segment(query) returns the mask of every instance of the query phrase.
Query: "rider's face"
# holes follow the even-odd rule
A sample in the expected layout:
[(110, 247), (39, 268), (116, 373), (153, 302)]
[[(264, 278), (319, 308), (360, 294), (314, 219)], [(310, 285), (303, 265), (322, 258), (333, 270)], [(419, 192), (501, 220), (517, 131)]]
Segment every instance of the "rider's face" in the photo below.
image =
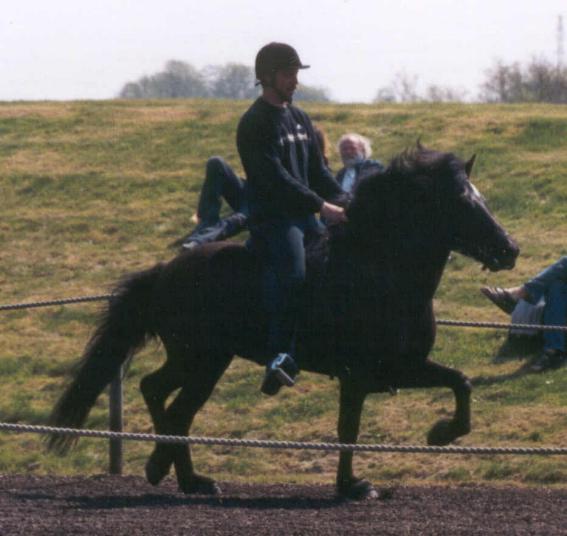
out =
[(273, 88), (278, 94), (283, 101), (290, 101), (298, 85), (298, 68), (290, 68), (276, 71), (273, 80)]

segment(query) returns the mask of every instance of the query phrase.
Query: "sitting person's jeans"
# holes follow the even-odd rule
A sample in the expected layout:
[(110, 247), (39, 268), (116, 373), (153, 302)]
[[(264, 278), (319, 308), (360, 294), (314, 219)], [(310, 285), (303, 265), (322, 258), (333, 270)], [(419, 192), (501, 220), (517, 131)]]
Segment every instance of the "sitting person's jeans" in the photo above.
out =
[[(565, 325), (567, 321), (567, 255), (545, 269), (524, 285), (529, 294), (528, 302), (534, 304), (538, 302), (543, 295), (546, 303), (543, 316), (543, 321), (545, 325)], [(565, 332), (559, 331), (544, 331), (544, 350), (553, 349), (565, 351)]]
[[(206, 176), (201, 191), (198, 206), (197, 215), (199, 219), (199, 223), (189, 236), (185, 240), (185, 242), (195, 242), (201, 244), (225, 239), (237, 234), (247, 227), (248, 211), (246, 193), (246, 182), (238, 177), (227, 163), (221, 157), (212, 157), (207, 161), (206, 170)], [(220, 213), (223, 197), (235, 213), (221, 220)]]

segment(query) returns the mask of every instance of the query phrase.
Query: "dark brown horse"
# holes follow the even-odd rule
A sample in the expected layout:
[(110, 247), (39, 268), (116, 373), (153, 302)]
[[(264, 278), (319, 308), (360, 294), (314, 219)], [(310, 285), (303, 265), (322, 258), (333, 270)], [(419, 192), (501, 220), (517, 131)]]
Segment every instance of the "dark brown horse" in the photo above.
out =
[[(453, 418), (437, 422), (427, 435), (428, 444), (445, 445), (470, 431), (470, 381), (460, 372), (427, 359), (436, 337), (432, 300), (451, 249), (462, 252), (494, 271), (513, 267), (519, 251), (515, 243), (489, 213), (481, 196), (468, 179), (473, 159), (465, 164), (455, 156), (418, 147), (393, 159), (386, 172), (362, 180), (348, 209), (348, 221), (313, 248), (296, 343), (296, 357), (301, 369), (340, 378), (340, 410), (337, 436), (342, 443), (356, 443), (364, 398), (370, 393), (402, 388), (448, 387), (453, 390), (457, 405)], [(266, 318), (260, 297), (261, 267), (247, 247), (231, 243), (215, 243), (180, 255), (169, 262), (129, 276), (120, 284), (87, 348), (75, 377), (55, 407), (50, 422), (53, 426), (81, 427), (98, 396), (127, 360), (151, 337), (160, 337), (168, 354), (165, 365), (142, 379), (141, 388), (157, 434), (188, 435), (192, 421), (235, 355), (264, 365), (269, 357), (266, 352)], [(186, 493), (218, 493), (215, 481), (195, 473), (188, 446), (157, 444), (145, 468), (149, 482), (158, 484), (174, 464), (180, 490)], [(353, 476), (351, 452), (341, 452), (337, 475), (337, 490), (344, 496), (359, 498), (376, 494), (369, 482)], [(74, 441), (67, 435), (51, 435), (50, 447), (63, 451)], [(166, 399), (176, 388), (181, 390), (166, 408)]]

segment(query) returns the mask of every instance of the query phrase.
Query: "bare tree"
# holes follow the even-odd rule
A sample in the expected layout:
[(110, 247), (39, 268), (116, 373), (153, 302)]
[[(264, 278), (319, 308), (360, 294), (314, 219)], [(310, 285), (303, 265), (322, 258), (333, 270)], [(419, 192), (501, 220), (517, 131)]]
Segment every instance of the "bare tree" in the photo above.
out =
[(374, 102), (415, 102), (421, 100), (417, 92), (418, 78), (416, 75), (410, 75), (404, 72), (398, 72), (390, 84), (378, 89)]
[(449, 87), (435, 85), (431, 85), (427, 87), (424, 94), (420, 94), (418, 90), (418, 76), (400, 72), (395, 75), (393, 80), (390, 85), (379, 88), (373, 102), (459, 102), (465, 100), (466, 96), (466, 91)]
[(466, 100), (467, 92), (465, 90), (432, 84), (427, 87), (423, 100), (427, 102), (462, 102)]
[(499, 61), (490, 69), (486, 73), (484, 82), (481, 87), (480, 100), (487, 102), (500, 102), (504, 103), (525, 102), (536, 102), (567, 103), (567, 70), (563, 67), (554, 65), (544, 59), (532, 59), (530, 63), (523, 67), (517, 63), (507, 65)]

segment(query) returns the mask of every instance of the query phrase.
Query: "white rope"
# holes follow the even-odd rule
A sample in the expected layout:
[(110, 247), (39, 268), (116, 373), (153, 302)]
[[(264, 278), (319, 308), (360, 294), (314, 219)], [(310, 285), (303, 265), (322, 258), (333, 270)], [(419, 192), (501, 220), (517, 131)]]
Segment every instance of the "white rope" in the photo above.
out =
[[(545, 331), (562, 331), (567, 332), (567, 326), (560, 326), (527, 324), (498, 323), (486, 322), (460, 321), (454, 320), (439, 319), (435, 322), (439, 325), (462, 327), (490, 328), (499, 329), (525, 329)], [(8, 304), (0, 305), (0, 311), (16, 310), (71, 304), (108, 300), (112, 298), (113, 294), (102, 294), (90, 296), (75, 297), (42, 301)]]
[(511, 447), (470, 447), (448, 446), (443, 447), (433, 446), (394, 445), (374, 444), (354, 444), (311, 442), (277, 441), (273, 440), (239, 439), (164, 435), (73, 429), (44, 426), (4, 423), (0, 423), (0, 430), (23, 433), (56, 434), (78, 437), (85, 437), (130, 440), (176, 444), (218, 445), (239, 447), (331, 451), (415, 453), (456, 454), (471, 454), (492, 455), (496, 454), (517, 455), (567, 455), (567, 448), (559, 447), (535, 448)]

